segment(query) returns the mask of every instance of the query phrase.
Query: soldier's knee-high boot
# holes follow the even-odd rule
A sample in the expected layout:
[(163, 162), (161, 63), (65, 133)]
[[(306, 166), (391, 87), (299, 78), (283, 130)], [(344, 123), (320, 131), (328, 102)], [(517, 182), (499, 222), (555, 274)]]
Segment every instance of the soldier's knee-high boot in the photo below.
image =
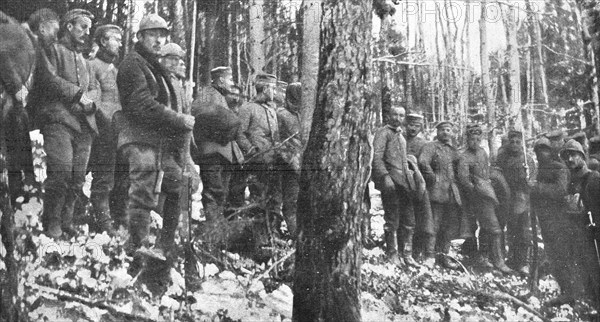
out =
[(129, 234), (129, 239), (127, 245), (127, 250), (131, 255), (137, 250), (143, 246), (146, 247), (148, 246), (148, 240), (150, 224), (150, 210), (138, 209), (133, 210), (129, 210), (128, 213), (130, 219)]
[(509, 274), (514, 272), (505, 264), (504, 257), (504, 251), (502, 239), (502, 234), (495, 234), (493, 235), (488, 235), (490, 240), (490, 245), (489, 243), (490, 251), (490, 256), (494, 267), (501, 272), (505, 274)]
[(423, 234), (423, 252), (424, 256), (423, 265), (429, 268), (433, 268), (435, 264), (435, 254), (436, 236), (427, 234)]
[(62, 213), (61, 228), (63, 232), (71, 236), (76, 236), (77, 232), (74, 226), (73, 221), (75, 209), (75, 206), (78, 200), (78, 196), (77, 192), (71, 190), (67, 192), (63, 206)]
[(175, 237), (175, 233), (178, 225), (181, 212), (179, 205), (179, 196), (175, 194), (167, 196), (164, 204), (163, 211), (163, 225), (160, 238), (160, 245), (165, 254), (170, 254), (174, 244)]
[(403, 265), (398, 255), (398, 246), (397, 233), (395, 229), (391, 226), (386, 224), (384, 227), (384, 236), (386, 247), (386, 254), (389, 262), (395, 265)]
[(63, 208), (65, 197), (64, 192), (58, 191), (54, 191), (54, 189), (48, 189), (47, 187), (44, 197), (42, 220), (43, 230), (50, 236), (48, 237), (57, 238), (62, 235), (61, 222), (62, 221), (61, 214)]
[(93, 208), (93, 212), (95, 224), (95, 230), (100, 233), (106, 231), (110, 235), (114, 235), (113, 223), (112, 218), (110, 214), (109, 202), (110, 198), (108, 191), (104, 192), (97, 192), (93, 191), (90, 200), (92, 204)]
[(405, 264), (411, 266), (416, 267), (420, 267), (421, 265), (417, 263), (413, 257), (413, 241), (414, 231), (409, 229), (403, 229), (402, 233), (398, 235), (398, 245), (401, 245), (402, 253), (402, 258)]
[(529, 250), (530, 248), (528, 244), (518, 244), (515, 250), (515, 262), (514, 266), (519, 273), (523, 275), (528, 275), (530, 271), (529, 264)]

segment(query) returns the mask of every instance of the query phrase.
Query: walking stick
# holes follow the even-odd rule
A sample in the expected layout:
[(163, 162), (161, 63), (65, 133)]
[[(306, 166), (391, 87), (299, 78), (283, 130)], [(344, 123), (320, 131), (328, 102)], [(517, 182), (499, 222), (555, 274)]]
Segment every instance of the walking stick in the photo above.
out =
[[(538, 238), (537, 219), (535, 212), (530, 209), (529, 214), (529, 218), (531, 223), (532, 235), (532, 242), (533, 258), (531, 267), (529, 284), (531, 293), (536, 291), (538, 284), (538, 271), (539, 251), (537, 239)], [(522, 131), (522, 145), (525, 174), (526, 181), (529, 183), (530, 179), (530, 171), (529, 166), (527, 160), (527, 153), (525, 135)]]

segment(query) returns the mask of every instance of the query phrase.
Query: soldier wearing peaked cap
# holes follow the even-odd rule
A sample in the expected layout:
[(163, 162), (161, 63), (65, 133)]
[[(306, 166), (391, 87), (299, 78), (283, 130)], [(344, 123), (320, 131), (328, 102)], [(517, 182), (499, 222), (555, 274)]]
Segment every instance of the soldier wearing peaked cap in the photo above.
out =
[(194, 135), (198, 148), (198, 153), (192, 157), (200, 167), (200, 175), (203, 183), (202, 202), (208, 222), (217, 222), (223, 219), (223, 214), (229, 195), (229, 186), (234, 166), (243, 161), (243, 156), (236, 141), (237, 135), (241, 122), (237, 114), (229, 107), (226, 98), (234, 85), (231, 68), (227, 66), (221, 66), (210, 70), (212, 81), (211, 86), (199, 88), (196, 98), (192, 105), (192, 114), (197, 121), (194, 131)]
[[(116, 25), (108, 24), (97, 27), (94, 33), (94, 41), (98, 44), (99, 48), (95, 58), (89, 62), (90, 70), (90, 85), (98, 110), (96, 114), (99, 135), (94, 141), (92, 145), (89, 167), (93, 176), (90, 200), (93, 207), (93, 213), (96, 220), (96, 228), (99, 232), (104, 231), (113, 233), (112, 217), (116, 224), (126, 227), (126, 220), (123, 210), (112, 212), (109, 206), (113, 189), (115, 185), (116, 141), (117, 137), (113, 127), (112, 120), (115, 112), (121, 110), (116, 81), (118, 70), (115, 63), (119, 56), (119, 52), (122, 45), (122, 29)], [(113, 198), (122, 198), (118, 195)]]
[[(421, 171), (426, 181), (432, 208), (434, 234), (425, 241), (425, 263), (428, 267), (433, 265), (436, 245), (440, 245), (440, 251), (446, 254), (450, 251), (450, 243), (458, 234), (460, 222), (461, 207), (462, 203), (455, 176), (455, 171), (459, 156), (457, 149), (452, 144), (454, 133), (452, 122), (443, 121), (436, 125), (437, 131), (437, 137), (435, 141), (427, 143), (423, 148), (418, 160)], [(455, 269), (459, 266), (444, 255), (441, 262), (446, 268)]]
[[(600, 268), (597, 250), (594, 241), (599, 236), (594, 233), (600, 220), (600, 198), (596, 197), (600, 194), (600, 173), (588, 169), (583, 148), (579, 142), (571, 139), (565, 143), (560, 155), (569, 169), (571, 176), (566, 199), (567, 214), (572, 222), (572, 227), (576, 231), (571, 235), (574, 251), (574, 263), (570, 264), (579, 268), (579, 273), (583, 280), (583, 290), (579, 285), (575, 285), (589, 299), (593, 301), (596, 309), (600, 308)], [(550, 303), (559, 305), (573, 299), (566, 297), (560, 297)], [(588, 226), (594, 222), (597, 226)], [(586, 231), (590, 227), (592, 231)]]
[[(275, 101), (277, 81), (276, 76), (268, 74), (258, 74), (255, 83), (257, 94), (253, 102), (246, 103), (240, 107), (239, 114), (242, 123), (238, 135), (237, 142), (243, 153), (248, 164), (245, 165), (247, 174), (255, 175), (259, 184), (249, 187), (252, 195), (267, 197), (268, 218), (279, 212), (280, 200), (280, 179), (273, 167), (278, 158), (278, 152), (274, 148), (280, 140)], [(240, 206), (240, 191), (243, 191), (241, 186), (234, 186), (233, 202)], [(279, 231), (278, 221), (273, 222), (275, 231)], [(275, 219), (281, 218), (276, 214)]]
[(44, 95), (36, 117), (44, 138), (44, 148), (47, 154), (48, 176), (45, 182), (44, 211), (42, 220), (46, 231), (52, 237), (59, 237), (64, 232), (76, 234), (73, 224), (74, 207), (76, 202), (83, 194), (82, 190), (91, 148), (92, 137), (98, 133), (95, 116), (96, 106), (89, 93), (90, 83), (89, 67), (81, 52), (88, 38), (93, 16), (87, 10), (75, 9), (66, 13), (62, 19), (62, 38), (48, 49), (48, 54), (40, 74)]
[(406, 127), (405, 136), (407, 143), (407, 153), (413, 155), (418, 158), (421, 151), (427, 140), (418, 135), (422, 132), (424, 120), (423, 115), (412, 113), (406, 115)]
[[(510, 273), (513, 271), (504, 264), (503, 233), (495, 212), (495, 207), (498, 203), (498, 201), (490, 179), (490, 171), (488, 155), (481, 146), (482, 130), (478, 124), (472, 124), (467, 126), (466, 130), (467, 138), (467, 147), (462, 153), (458, 165), (458, 180), (464, 193), (465, 199), (465, 207), (471, 214), (475, 216), (480, 227), (480, 229), (486, 234), (480, 234), (481, 250), (487, 249), (482, 245), (486, 243), (488, 254), (479, 254), (490, 259), (492, 264), (500, 271), (504, 273)], [(482, 240), (483, 235), (490, 240)]]
[[(169, 73), (159, 62), (161, 51), (165, 45), (168, 32), (167, 21), (156, 15), (149, 15), (142, 18), (137, 36), (138, 41), (119, 66), (117, 81), (122, 111), (115, 113), (115, 119), (119, 133), (118, 148), (127, 160), (129, 167), (130, 188), (128, 192), (127, 211), (129, 219), (129, 238), (127, 249), (128, 254), (138, 254), (137, 250), (149, 247), (150, 212), (154, 209), (163, 214), (163, 224), (158, 245), (154, 252), (160, 252), (169, 257), (174, 256), (174, 236), (179, 221), (181, 197), (184, 192), (183, 185), (184, 173), (187, 162), (185, 149), (195, 122), (193, 117), (185, 113), (178, 99)], [(137, 256), (129, 271), (134, 272), (141, 268), (144, 259)], [(167, 265), (155, 265), (156, 271), (154, 276), (159, 276), (168, 269)], [(159, 200), (164, 199), (164, 206), (159, 210)]]
[(527, 174), (525, 166), (526, 161), (530, 172), (535, 174), (533, 160), (529, 155), (525, 155), (523, 149), (523, 133), (514, 129), (508, 132), (508, 141), (499, 152), (497, 157), (496, 164), (500, 169), (511, 191), (510, 205), (510, 209), (507, 209), (507, 213), (502, 216), (501, 227), (507, 227), (507, 231), (510, 256), (510, 265), (520, 273), (524, 275), (529, 274), (529, 250), (532, 244), (531, 223), (528, 215), (529, 207), (529, 190)]
[(563, 146), (565, 141), (564, 139), (565, 135), (563, 131), (561, 130), (553, 130), (546, 134), (545, 137), (548, 138), (552, 147), (552, 151), (553, 157), (556, 161), (563, 162), (563, 161), (558, 155)]
[(600, 136), (593, 136), (589, 141), (589, 149), (588, 154), (589, 152), (588, 166), (590, 170), (600, 171)]

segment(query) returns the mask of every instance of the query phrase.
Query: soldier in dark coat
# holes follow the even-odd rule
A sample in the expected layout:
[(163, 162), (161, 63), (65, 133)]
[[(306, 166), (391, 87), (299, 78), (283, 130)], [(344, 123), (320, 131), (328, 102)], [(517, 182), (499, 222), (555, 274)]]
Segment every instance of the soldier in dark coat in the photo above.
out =
[[(580, 269), (580, 274), (583, 284), (586, 297), (592, 301), (596, 309), (600, 309), (600, 265), (596, 246), (598, 241), (588, 230), (589, 223), (600, 223), (600, 180), (600, 174), (587, 168), (583, 147), (576, 140), (568, 140), (559, 154), (570, 171), (571, 177), (568, 190), (567, 203), (567, 211), (572, 227), (577, 230), (572, 234), (573, 254), (574, 259), (570, 264)], [(549, 304), (561, 304), (565, 299), (560, 297)], [(573, 285), (579, 288), (580, 285)]]
[(230, 182), (234, 165), (243, 163), (243, 155), (237, 144), (236, 140), (241, 121), (236, 113), (229, 107), (226, 98), (233, 86), (232, 72), (230, 67), (222, 67), (211, 69), (212, 85), (208, 87), (203, 87), (199, 89), (197, 97), (192, 106), (192, 115), (198, 120), (194, 130), (194, 136), (199, 149), (194, 158), (195, 162), (200, 166), (200, 174), (203, 182), (202, 199), (205, 214), (208, 221), (213, 221), (221, 219), (228, 199)]
[[(137, 35), (138, 41), (131, 52), (125, 57), (119, 68), (117, 83), (122, 107), (122, 111), (116, 113), (116, 124), (119, 133), (118, 145), (128, 162), (130, 186), (128, 195), (127, 212), (130, 222), (129, 230), (130, 234), (127, 251), (133, 253), (142, 247), (148, 248), (149, 242), (150, 211), (157, 209), (161, 192), (166, 195), (163, 208), (158, 211), (163, 214), (163, 223), (158, 250), (171, 256), (174, 234), (180, 215), (180, 200), (183, 189), (183, 172), (187, 161), (184, 148), (195, 123), (194, 117), (183, 112), (182, 107), (177, 105), (177, 97), (170, 79), (169, 72), (163, 68), (158, 59), (168, 33), (168, 26), (165, 20), (157, 15), (147, 15), (141, 21)], [(142, 261), (137, 260), (131, 268), (132, 272), (138, 269)]]
[[(117, 68), (114, 64), (119, 55), (119, 50), (122, 45), (122, 28), (111, 24), (98, 27), (94, 34), (94, 38), (99, 47), (98, 51), (94, 59), (89, 62), (91, 79), (90, 84), (91, 91), (96, 93), (94, 100), (98, 109), (96, 114), (96, 118), (99, 134), (92, 144), (89, 166), (92, 174), (91, 194), (90, 199), (92, 204), (97, 230), (113, 233), (110, 205), (110, 195), (114, 185), (114, 177), (116, 157), (116, 135), (113, 130), (112, 119), (115, 112), (121, 109), (116, 82)], [(126, 218), (119, 216), (117, 220), (119, 225), (126, 226)]]
[[(385, 222), (384, 226), (386, 253), (390, 262), (396, 265), (405, 265), (419, 266), (413, 258), (412, 246), (415, 222), (414, 208), (409, 194), (415, 189), (413, 173), (409, 168), (406, 151), (406, 143), (401, 128), (405, 115), (405, 109), (401, 107), (392, 107), (386, 118), (386, 125), (376, 131), (373, 144), (374, 154), (372, 165), (372, 177), (376, 188), (381, 191), (381, 197), (384, 209)], [(400, 249), (402, 260), (398, 257)]]
[(296, 232), (296, 224), (297, 202), (299, 191), (299, 180), (303, 142), (301, 134), (301, 125), (300, 116), (302, 87), (301, 83), (292, 83), (287, 86), (284, 107), (278, 108), (277, 113), (278, 124), (281, 138), (286, 139), (291, 137), (280, 153), (281, 159), (281, 164), (278, 169), (281, 175), (282, 203), (282, 213), (285, 219), (290, 236), (295, 236)]
[(569, 217), (566, 207), (566, 199), (569, 182), (569, 172), (566, 166), (553, 158), (552, 146), (549, 140), (543, 136), (535, 142), (534, 148), (538, 162), (538, 170), (536, 180), (530, 183), (531, 189), (531, 210), (539, 220), (546, 253), (550, 260), (552, 274), (560, 285), (562, 295), (551, 302), (563, 304), (571, 302), (583, 295), (584, 286), (577, 265), (573, 264), (575, 259), (574, 255), (579, 251), (575, 242), (580, 237), (581, 227), (577, 227)]
[(563, 131), (561, 130), (554, 130), (549, 132), (544, 136), (549, 139), (552, 149), (552, 155), (553, 159), (557, 161), (562, 163), (564, 161), (560, 158), (559, 154), (565, 142), (565, 138), (564, 140), (565, 135)]
[(411, 113), (406, 116), (406, 128), (405, 135), (407, 146), (407, 154), (413, 155), (418, 158), (422, 149), (427, 142), (424, 138), (419, 135), (422, 131), (423, 127), (423, 116), (415, 113)]
[(464, 202), (466, 210), (477, 219), (481, 231), (489, 239), (488, 244), (488, 254), (482, 254), (490, 259), (495, 268), (504, 273), (510, 273), (513, 271), (504, 264), (504, 253), (502, 240), (503, 236), (503, 232), (500, 226), (495, 210), (498, 201), (490, 179), (490, 168), (488, 156), (484, 149), (480, 146), (481, 142), (482, 130), (478, 124), (467, 125), (466, 133), (467, 135), (467, 147), (462, 153), (459, 163), (458, 172), (458, 180), (461, 186), (465, 198)]
[[(425, 254), (433, 254), (436, 243), (442, 253), (448, 254), (450, 249), (452, 239), (458, 235), (462, 202), (455, 177), (455, 170), (458, 163), (459, 155), (457, 149), (452, 145), (453, 129), (453, 124), (444, 120), (437, 125), (437, 139), (426, 144), (423, 148), (419, 157), (419, 165), (426, 182), (431, 204), (435, 235), (427, 240)], [(459, 266), (446, 255), (441, 260), (441, 265), (454, 270)]]
[(518, 272), (525, 275), (529, 275), (529, 250), (532, 245), (531, 223), (529, 215), (529, 190), (527, 172), (525, 166), (526, 161), (530, 173), (534, 173), (534, 162), (529, 156), (525, 157), (523, 149), (523, 136), (521, 132), (512, 130), (508, 134), (508, 142), (498, 154), (496, 162), (511, 190), (510, 207), (506, 215), (505, 222), (500, 222), (503, 228), (505, 224), (507, 228), (508, 241), (511, 257), (510, 263)]
[(245, 175), (253, 175), (256, 179), (255, 184), (250, 184), (249, 188), (251, 195), (266, 201), (269, 222), (273, 222), (275, 231), (279, 231), (278, 223), (281, 201), (280, 179), (279, 174), (275, 169), (279, 151), (274, 150), (280, 139), (276, 109), (274, 99), (277, 79), (274, 75), (266, 74), (258, 74), (255, 85), (257, 94), (253, 102), (248, 102), (240, 107), (239, 115), (242, 122), (238, 134), (237, 143), (244, 154), (245, 162), (244, 169)]
[(45, 231), (52, 237), (59, 237), (64, 232), (75, 234), (73, 223), (73, 215), (75, 203), (81, 196), (91, 148), (92, 138), (98, 133), (95, 117), (96, 107), (88, 92), (90, 81), (88, 65), (81, 52), (89, 33), (93, 17), (90, 12), (80, 9), (73, 9), (65, 14), (62, 20), (62, 28), (64, 35), (59, 42), (51, 46), (46, 61), (42, 66), (43, 70), (41, 77), (44, 96), (36, 114), (44, 139), (44, 149), (47, 155), (47, 177), (45, 185), (43, 222)]

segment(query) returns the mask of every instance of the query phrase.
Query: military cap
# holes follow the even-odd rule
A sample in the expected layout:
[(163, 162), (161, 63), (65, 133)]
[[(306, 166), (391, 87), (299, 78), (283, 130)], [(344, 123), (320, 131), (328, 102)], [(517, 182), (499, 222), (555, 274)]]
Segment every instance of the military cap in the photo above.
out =
[(293, 106), (294, 107), (299, 107), (301, 103), (302, 89), (301, 83), (297, 82), (288, 85), (286, 89), (286, 100), (288, 104)]
[(28, 20), (28, 24), (31, 30), (34, 32), (38, 31), (41, 24), (48, 21), (52, 21), (61, 22), (56, 12), (51, 9), (47, 8), (37, 9), (33, 14), (31, 14)]
[(108, 31), (115, 31), (122, 34), (123, 31), (122, 28), (116, 25), (112, 24), (106, 24), (98, 27), (96, 29), (94, 33), (94, 39), (98, 42), (99, 42), (101, 38), (105, 37)]
[(406, 115), (406, 122), (409, 123), (415, 123), (422, 124), (424, 120), (424, 118), (422, 115), (414, 113), (410, 113)]
[(478, 124), (468, 124), (466, 127), (466, 131), (467, 135), (471, 135), (475, 134), (480, 135), (483, 133), (481, 126)]
[(593, 154), (600, 152), (600, 136), (595, 136), (589, 139), (589, 151), (590, 155)]
[(580, 153), (583, 157), (585, 157), (585, 153), (583, 148), (581, 144), (575, 140), (571, 139), (565, 143), (565, 144), (559, 154), (562, 159), (564, 160), (568, 157), (567, 152), (572, 151)]
[(534, 146), (534, 151), (537, 151), (539, 148), (546, 147), (549, 149), (552, 149), (552, 146), (550, 140), (546, 137), (542, 137), (535, 141)]
[(258, 74), (255, 79), (255, 85), (257, 86), (272, 85), (276, 85), (277, 83), (277, 78), (275, 75), (269, 74)]
[(277, 83), (276, 83), (278, 88), (280, 88), (284, 90), (287, 88), (288, 84), (287, 82), (281, 81), (277, 81)]
[(161, 50), (160, 52), (160, 56), (164, 57), (171, 56), (175, 56), (181, 59), (185, 59), (185, 52), (178, 44), (174, 43), (169, 43), (165, 45), (164, 45)]
[(444, 126), (447, 125), (451, 127), (454, 127), (454, 124), (452, 122), (448, 121), (441, 121), (434, 126), (436, 127), (434, 128), (439, 129)]
[(549, 132), (545, 135), (549, 140), (553, 141), (561, 139), (563, 139), (564, 135), (564, 132), (561, 130), (554, 130)]
[(63, 25), (65, 25), (70, 22), (71, 22), (77, 18), (81, 17), (85, 17), (90, 19), (90, 20), (94, 19), (94, 15), (90, 12), (88, 10), (82, 9), (73, 9), (69, 11), (62, 17), (62, 21)]
[(227, 66), (220, 66), (210, 70), (211, 79), (214, 81), (215, 80), (222, 75), (228, 74), (232, 74), (232, 70), (231, 67)]
[(578, 132), (567, 138), (568, 139), (573, 139), (581, 143), (582, 142), (584, 142), (587, 138), (584, 132)]
[(138, 32), (144, 31), (145, 30), (156, 29), (160, 29), (164, 30), (168, 32), (169, 28), (167, 22), (163, 18), (156, 14), (150, 14), (143, 17), (140, 22)]
[(513, 137), (517, 137), (521, 138), (523, 137), (523, 133), (521, 131), (512, 129), (511, 131), (510, 129), (507, 136), (509, 139)]

